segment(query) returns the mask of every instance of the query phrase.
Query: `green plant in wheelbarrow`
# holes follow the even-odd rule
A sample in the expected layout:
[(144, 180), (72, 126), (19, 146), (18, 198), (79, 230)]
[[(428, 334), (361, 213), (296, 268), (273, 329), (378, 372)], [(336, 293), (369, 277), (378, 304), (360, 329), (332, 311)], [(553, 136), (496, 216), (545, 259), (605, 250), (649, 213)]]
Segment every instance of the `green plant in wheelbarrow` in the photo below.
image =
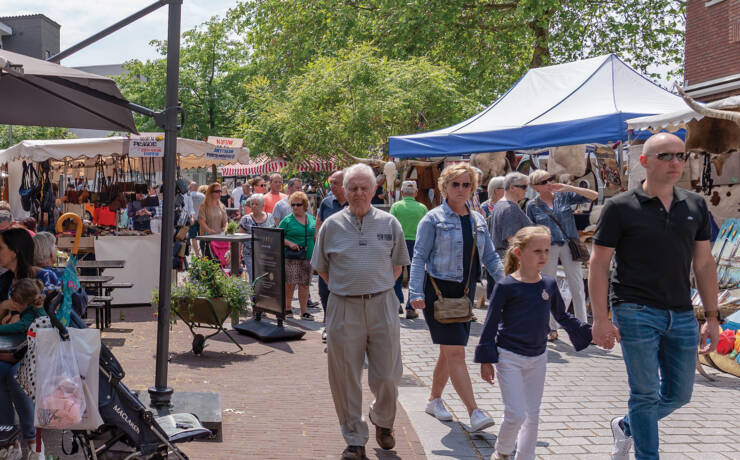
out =
[[(189, 266), (185, 282), (172, 285), (170, 309), (171, 313), (170, 320), (174, 324), (177, 317), (181, 318), (189, 328), (194, 337), (192, 347), (194, 354), (200, 354), (204, 350), (206, 340), (222, 332), (235, 344), (242, 350), (242, 348), (222, 326), (228, 317), (232, 317), (232, 323), (238, 322), (239, 314), (247, 310), (252, 303), (251, 299), (254, 294), (253, 284), (238, 277), (227, 276), (221, 269), (217, 262), (204, 258), (194, 258)], [(195, 328), (211, 329), (216, 331), (206, 336), (195, 332)], [(158, 304), (158, 291), (153, 292), (153, 304)]]

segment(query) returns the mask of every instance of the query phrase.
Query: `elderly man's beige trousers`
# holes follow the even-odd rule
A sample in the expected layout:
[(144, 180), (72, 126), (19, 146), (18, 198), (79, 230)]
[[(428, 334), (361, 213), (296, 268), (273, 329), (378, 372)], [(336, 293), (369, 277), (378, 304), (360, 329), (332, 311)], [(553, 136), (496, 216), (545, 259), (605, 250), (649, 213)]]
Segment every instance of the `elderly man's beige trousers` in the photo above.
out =
[(370, 299), (346, 297), (330, 294), (328, 303), (327, 332), (328, 364), (329, 381), (342, 433), (348, 445), (364, 446), (368, 439), (368, 426), (363, 416), (362, 393), (362, 374), (366, 354), (368, 359), (368, 382), (375, 399), (370, 408), (369, 414), (372, 422), (381, 427), (392, 428), (395, 418), (398, 387), (402, 373), (402, 365), (400, 347), (400, 321), (398, 315), (398, 300), (392, 288)]

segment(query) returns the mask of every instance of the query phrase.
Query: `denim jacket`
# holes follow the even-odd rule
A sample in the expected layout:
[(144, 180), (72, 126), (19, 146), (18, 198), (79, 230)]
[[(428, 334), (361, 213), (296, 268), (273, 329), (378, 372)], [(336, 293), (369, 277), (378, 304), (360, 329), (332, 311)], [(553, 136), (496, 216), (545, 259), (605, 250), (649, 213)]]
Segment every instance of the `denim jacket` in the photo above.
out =
[[(453, 212), (445, 200), (442, 204), (428, 212), (419, 223), (411, 266), (409, 286), (409, 299), (414, 300), (424, 298), (425, 270), (434, 278), (450, 281), (462, 282), (468, 267), (463, 268), (463, 240), (461, 223), (458, 215)], [(480, 259), (496, 281), (504, 277), (503, 267), (499, 258), (494, 249), (485, 219), (477, 212), (468, 210), (475, 220), (477, 232), (477, 249)]]

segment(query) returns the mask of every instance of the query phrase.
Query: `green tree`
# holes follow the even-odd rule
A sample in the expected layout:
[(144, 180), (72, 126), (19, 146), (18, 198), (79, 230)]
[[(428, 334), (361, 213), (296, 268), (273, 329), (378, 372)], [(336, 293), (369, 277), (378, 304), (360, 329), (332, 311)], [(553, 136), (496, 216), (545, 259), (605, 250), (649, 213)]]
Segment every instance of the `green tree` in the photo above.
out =
[[(180, 81), (179, 96), (186, 115), (186, 123), (181, 135), (188, 138), (204, 138), (210, 135), (230, 136), (235, 128), (234, 120), (244, 91), (240, 83), (246, 57), (243, 44), (231, 38), (232, 33), (227, 23), (216, 16), (197, 27), (183, 33), (180, 60)], [(165, 108), (166, 68), (166, 58), (143, 61), (134, 60), (124, 64), (127, 73), (115, 79), (124, 95), (133, 102), (158, 110)], [(152, 118), (135, 114), (136, 127), (141, 131), (161, 131)], [(152, 41), (151, 45), (156, 47), (161, 56), (166, 56), (167, 41)]]
[(478, 107), (458, 88), (459, 75), (447, 66), (432, 63), (425, 58), (412, 58), (405, 60), (389, 59), (379, 56), (368, 46), (361, 45), (349, 50), (340, 51), (336, 57), (320, 57), (308, 64), (303, 72), (288, 79), (284, 92), (269, 91), (270, 82), (264, 77), (253, 78), (247, 88), (255, 111), (242, 114), (240, 133), (253, 151), (282, 156), (295, 161), (318, 156), (326, 157), (346, 152), (363, 157), (381, 148), (389, 136), (418, 130), (421, 123), (425, 129), (441, 128), (472, 114)]
[[(25, 126), (13, 125), (12, 129), (13, 145), (25, 140), (67, 139), (77, 137), (65, 128), (33, 126)], [(7, 125), (0, 125), (0, 149), (6, 149), (10, 147), (9, 130)]]
[(683, 55), (683, 18), (686, 2), (674, 0), (407, 0), (399, 4), (398, 0), (244, 0), (231, 11), (229, 16), (236, 29), (250, 47), (253, 64), (274, 85), (282, 86), (318, 55), (332, 56), (357, 43), (370, 43), (383, 56), (396, 59), (424, 56), (432, 62), (450, 64), (462, 77), (461, 83), (468, 93), (481, 103), (489, 103), (509, 87), (529, 68), (569, 61), (611, 52), (618, 54), (641, 72), (647, 73), (656, 67), (669, 68), (674, 75), (680, 74)]

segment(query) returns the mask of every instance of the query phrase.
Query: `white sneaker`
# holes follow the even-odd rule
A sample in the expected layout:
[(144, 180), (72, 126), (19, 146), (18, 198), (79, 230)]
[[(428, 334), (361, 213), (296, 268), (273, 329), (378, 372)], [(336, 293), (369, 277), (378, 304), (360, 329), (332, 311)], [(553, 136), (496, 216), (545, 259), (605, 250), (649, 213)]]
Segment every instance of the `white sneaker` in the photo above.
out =
[(472, 413), (470, 417), (470, 422), (471, 432), (475, 432), (483, 430), (495, 424), (494, 420), (487, 414), (480, 409), (476, 408)]
[(428, 402), (424, 411), (441, 421), (452, 421), (453, 419), (451, 414), (445, 407), (442, 398), (437, 398), (433, 400)]
[(45, 451), (43, 441), (41, 443), (39, 452), (35, 452), (36, 446), (36, 441), (29, 445), (29, 451), (27, 457), (28, 460), (45, 460)]
[(610, 424), (614, 440), (614, 445), (611, 456), (611, 460), (629, 460), (629, 456), (632, 446), (633, 441), (631, 436), (627, 436), (620, 424), (623, 418), (624, 417), (616, 417), (612, 419)]

